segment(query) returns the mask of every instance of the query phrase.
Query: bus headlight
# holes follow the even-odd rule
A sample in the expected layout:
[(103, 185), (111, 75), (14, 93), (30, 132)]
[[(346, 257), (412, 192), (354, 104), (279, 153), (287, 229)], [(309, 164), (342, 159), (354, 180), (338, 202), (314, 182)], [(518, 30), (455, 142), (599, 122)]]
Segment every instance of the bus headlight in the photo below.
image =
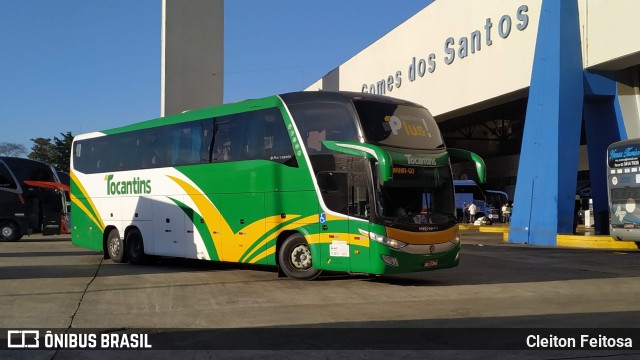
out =
[(390, 247), (395, 249), (399, 249), (403, 247), (407, 246), (407, 244), (401, 241), (389, 238), (385, 236), (379, 235), (371, 232), (369, 235), (370, 239)]
[(449, 241), (455, 245), (461, 244), (460, 243), (460, 238), (457, 234), (452, 240)]

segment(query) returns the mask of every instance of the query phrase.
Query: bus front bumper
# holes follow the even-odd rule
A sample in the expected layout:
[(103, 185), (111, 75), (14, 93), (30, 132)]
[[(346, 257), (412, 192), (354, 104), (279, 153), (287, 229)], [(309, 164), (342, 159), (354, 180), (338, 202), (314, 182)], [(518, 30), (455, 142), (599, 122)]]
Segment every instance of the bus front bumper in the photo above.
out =
[(460, 247), (460, 241), (452, 241), (443, 243), (427, 245), (408, 245), (399, 249), (394, 249), (381, 244), (371, 244), (378, 249), (374, 253), (379, 254), (379, 259), (373, 259), (373, 274), (395, 274), (428, 271), (456, 267), (459, 263)]

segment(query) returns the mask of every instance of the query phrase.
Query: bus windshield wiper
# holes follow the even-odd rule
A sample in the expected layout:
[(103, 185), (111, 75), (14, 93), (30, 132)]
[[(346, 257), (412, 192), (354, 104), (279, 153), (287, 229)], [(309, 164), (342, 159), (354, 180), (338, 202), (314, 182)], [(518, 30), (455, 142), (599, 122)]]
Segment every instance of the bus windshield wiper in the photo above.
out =
[(388, 226), (393, 227), (394, 227), (398, 220), (403, 217), (407, 215), (400, 215), (402, 216), (398, 216), (394, 217), (390, 225)]

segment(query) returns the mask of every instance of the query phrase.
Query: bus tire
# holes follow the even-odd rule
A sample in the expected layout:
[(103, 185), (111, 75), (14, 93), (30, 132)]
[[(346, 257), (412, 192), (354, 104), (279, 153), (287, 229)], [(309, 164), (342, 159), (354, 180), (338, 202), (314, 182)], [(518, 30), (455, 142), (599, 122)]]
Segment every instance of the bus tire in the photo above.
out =
[(9, 220), (0, 221), (0, 241), (5, 242), (14, 242), (19, 240), (22, 236), (19, 229), (18, 225), (14, 222)]
[(126, 261), (124, 243), (122, 239), (119, 234), (118, 230), (114, 228), (109, 233), (107, 237), (107, 242), (106, 247), (109, 257), (113, 262), (118, 263), (122, 263)]
[(312, 280), (316, 278), (321, 274), (321, 270), (312, 267), (312, 258), (309, 246), (304, 237), (300, 233), (296, 233), (285, 239), (280, 248), (278, 255), (279, 265), (282, 271), (289, 277), (298, 280)]
[(134, 265), (139, 265), (145, 263), (146, 257), (144, 250), (144, 245), (142, 236), (138, 229), (132, 229), (127, 233), (125, 243), (126, 252), (127, 258), (130, 263)]

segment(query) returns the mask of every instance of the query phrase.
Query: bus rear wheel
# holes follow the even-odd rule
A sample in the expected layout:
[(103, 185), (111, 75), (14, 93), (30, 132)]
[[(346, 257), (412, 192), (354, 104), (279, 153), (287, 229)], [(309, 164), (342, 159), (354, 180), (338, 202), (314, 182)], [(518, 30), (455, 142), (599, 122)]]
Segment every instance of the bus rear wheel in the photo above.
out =
[(129, 262), (134, 265), (139, 265), (145, 263), (146, 257), (144, 250), (144, 245), (142, 236), (138, 229), (132, 229), (127, 233), (125, 242), (126, 252), (127, 257)]
[(18, 227), (16, 223), (12, 221), (7, 220), (3, 221), (0, 221), (0, 241), (5, 242), (13, 242), (19, 240), (22, 236)]
[(290, 236), (284, 241), (280, 248), (278, 255), (279, 265), (282, 270), (288, 277), (299, 280), (312, 280), (316, 278), (321, 274), (321, 270), (312, 267), (312, 255), (308, 244), (305, 239), (301, 234), (297, 233)]
[(107, 239), (106, 249), (109, 257), (113, 262), (118, 263), (122, 263), (126, 261), (124, 243), (117, 229), (112, 229), (109, 233)]

